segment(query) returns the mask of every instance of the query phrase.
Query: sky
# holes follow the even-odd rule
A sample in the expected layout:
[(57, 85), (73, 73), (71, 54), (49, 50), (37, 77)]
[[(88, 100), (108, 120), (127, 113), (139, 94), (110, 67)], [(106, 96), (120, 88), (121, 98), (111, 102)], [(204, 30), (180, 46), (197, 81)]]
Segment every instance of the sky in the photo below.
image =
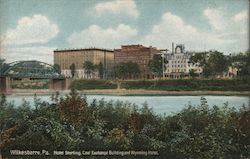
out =
[(53, 64), (53, 51), (56, 49), (79, 48), (96, 47), (110, 49), (119, 48), (123, 45), (132, 44), (139, 44), (156, 47), (159, 49), (167, 49), (171, 50), (171, 43), (180, 44), (184, 44), (187, 51), (206, 51), (215, 49), (224, 53), (224, 54), (244, 52), (249, 48), (249, 0), (39, 0), (0, 0), (0, 57), (6, 59), (7, 63), (19, 60), (38, 60)]

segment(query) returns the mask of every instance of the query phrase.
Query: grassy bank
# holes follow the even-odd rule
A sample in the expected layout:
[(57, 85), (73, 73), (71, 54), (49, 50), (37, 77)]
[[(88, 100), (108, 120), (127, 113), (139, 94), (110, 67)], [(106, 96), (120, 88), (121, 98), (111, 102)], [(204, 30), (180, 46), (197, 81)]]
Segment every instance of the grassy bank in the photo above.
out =
[(73, 88), (79, 90), (85, 90), (102, 89), (115, 89), (117, 88), (117, 84), (111, 81), (107, 80), (76, 80), (71, 84), (71, 88)]
[(153, 90), (157, 90), (178, 91), (183, 91), (181, 90), (190, 91), (200, 90), (221, 91), (249, 91), (250, 89), (250, 82), (246, 80), (242, 79), (227, 80), (219, 79), (206, 80), (192, 79), (180, 79), (178, 80), (169, 80), (149, 81), (125, 81), (123, 82), (121, 87), (127, 89), (138, 89)]
[(143, 89), (144, 90), (148, 90), (171, 91), (250, 91), (250, 79), (229, 79), (231, 80), (215, 79), (204, 80), (198, 79), (180, 79), (178, 80), (137, 80), (123, 81), (115, 82), (117, 81), (97, 80), (75, 80), (71, 86), (71, 88), (74, 88), (78, 90), (83, 90), (110, 89), (115, 89), (118, 87), (118, 83), (120, 84), (120, 88), (122, 89), (133, 90)]

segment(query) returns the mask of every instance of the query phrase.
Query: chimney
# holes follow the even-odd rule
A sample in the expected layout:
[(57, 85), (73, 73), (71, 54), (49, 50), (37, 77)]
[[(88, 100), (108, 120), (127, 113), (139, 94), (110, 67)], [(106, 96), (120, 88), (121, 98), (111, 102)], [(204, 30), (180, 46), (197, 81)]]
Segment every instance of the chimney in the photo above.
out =
[(172, 42), (172, 54), (174, 54), (174, 42)]

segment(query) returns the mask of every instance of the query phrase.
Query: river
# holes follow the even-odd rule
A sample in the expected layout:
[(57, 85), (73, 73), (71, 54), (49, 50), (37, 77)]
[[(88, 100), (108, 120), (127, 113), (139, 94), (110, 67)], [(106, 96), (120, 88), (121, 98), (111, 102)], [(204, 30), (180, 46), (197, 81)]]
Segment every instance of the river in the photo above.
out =
[[(92, 102), (93, 99), (99, 100), (103, 98), (106, 102), (111, 100), (115, 101), (119, 100), (124, 102), (127, 101), (131, 103), (134, 103), (140, 107), (143, 103), (147, 102), (147, 103), (156, 113), (169, 115), (177, 112), (184, 108), (186, 106), (190, 104), (196, 106), (200, 104), (200, 100), (202, 96), (190, 96), (186, 95), (178, 96), (166, 96), (142, 95), (135, 96), (109, 95), (87, 95), (87, 99), (88, 103)], [(223, 106), (225, 102), (226, 103), (231, 107), (239, 108), (244, 104), (246, 107), (250, 102), (249, 103), (250, 98), (246, 96), (220, 96), (210, 95), (206, 95), (202, 97), (204, 97), (207, 99), (208, 103), (211, 107), (215, 105), (219, 106)], [(32, 106), (33, 102), (33, 95), (23, 95), (16, 94), (12, 95), (6, 97), (9, 102), (14, 102), (15, 106), (21, 105), (22, 101), (24, 100), (28, 101)], [(51, 95), (38, 95), (39, 98), (44, 101), (50, 101), (50, 99)]]

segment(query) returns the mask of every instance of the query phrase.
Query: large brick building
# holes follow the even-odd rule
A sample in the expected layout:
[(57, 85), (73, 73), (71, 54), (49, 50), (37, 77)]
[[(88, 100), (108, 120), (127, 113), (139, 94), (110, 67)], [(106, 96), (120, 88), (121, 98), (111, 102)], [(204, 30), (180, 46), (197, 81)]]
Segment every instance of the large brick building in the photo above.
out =
[[(54, 53), (54, 64), (58, 64), (60, 66), (62, 74), (66, 76), (67, 77), (71, 77), (71, 73), (70, 66), (74, 63), (76, 67), (76, 71), (75, 78), (87, 78), (88, 76), (83, 68), (83, 63), (87, 61), (89, 61), (96, 65), (97, 65), (101, 62), (103, 64), (104, 70), (104, 75), (107, 79), (111, 74), (112, 70), (114, 66), (114, 52), (115, 51), (111, 50), (96, 48), (85, 48), (83, 49), (75, 49), (55, 50)], [(98, 71), (96, 71), (92, 73), (90, 78), (99, 78)]]
[(123, 62), (128, 62), (130, 61), (138, 64), (140, 71), (140, 76), (139, 78), (145, 79), (149, 79), (153, 78), (153, 75), (150, 70), (148, 66), (149, 60), (153, 58), (153, 55), (157, 53), (158, 52), (156, 48), (149, 46), (151, 47), (146, 47), (142, 45), (123, 45), (122, 44), (121, 49), (115, 49), (114, 52), (115, 64), (117, 64)]

